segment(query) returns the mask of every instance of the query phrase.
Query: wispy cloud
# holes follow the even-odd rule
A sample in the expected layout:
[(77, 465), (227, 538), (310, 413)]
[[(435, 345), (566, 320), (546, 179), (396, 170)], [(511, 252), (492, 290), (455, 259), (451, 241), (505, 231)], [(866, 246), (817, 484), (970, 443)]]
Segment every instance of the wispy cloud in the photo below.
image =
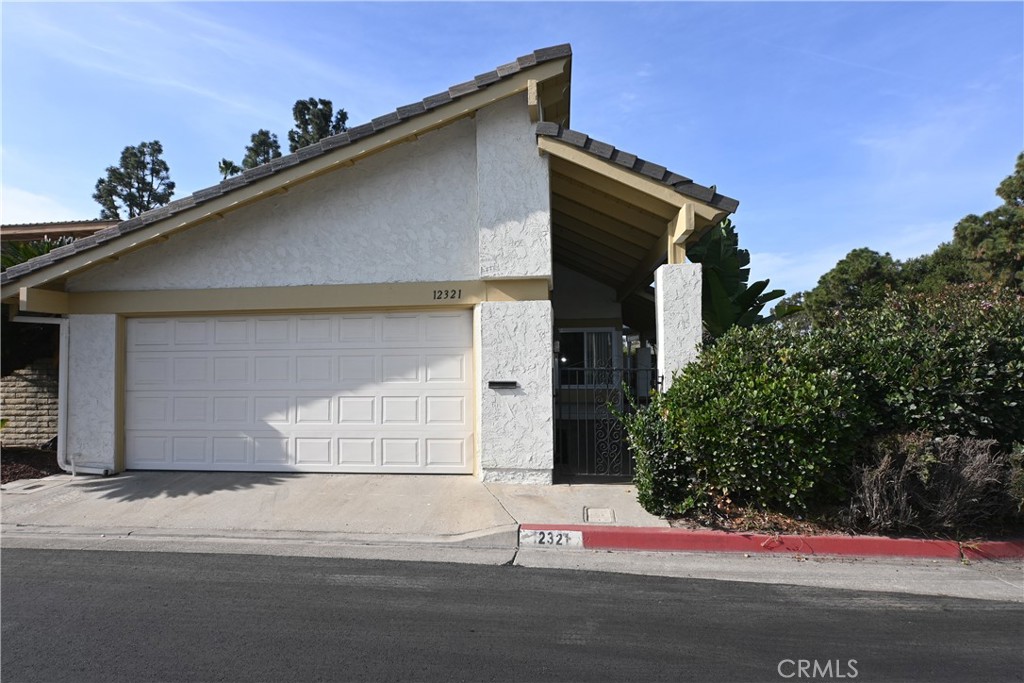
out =
[(57, 198), (24, 190), (20, 188), (4, 185), (0, 187), (0, 222), (6, 225), (12, 224), (74, 220), (90, 217), (96, 211), (91, 211), (88, 216), (80, 209), (66, 206)]

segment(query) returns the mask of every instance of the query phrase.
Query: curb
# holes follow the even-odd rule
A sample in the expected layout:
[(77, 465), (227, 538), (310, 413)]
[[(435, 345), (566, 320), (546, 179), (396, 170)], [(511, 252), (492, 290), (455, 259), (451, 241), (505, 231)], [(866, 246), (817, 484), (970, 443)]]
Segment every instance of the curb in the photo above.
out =
[(699, 552), (774, 553), (809, 555), (876, 556), (973, 560), (1024, 559), (1024, 540), (961, 542), (949, 540), (921, 539), (867, 536), (807, 536), (639, 527), (576, 525), (551, 525), (523, 524), (520, 528), (520, 545), (533, 545), (608, 550)]

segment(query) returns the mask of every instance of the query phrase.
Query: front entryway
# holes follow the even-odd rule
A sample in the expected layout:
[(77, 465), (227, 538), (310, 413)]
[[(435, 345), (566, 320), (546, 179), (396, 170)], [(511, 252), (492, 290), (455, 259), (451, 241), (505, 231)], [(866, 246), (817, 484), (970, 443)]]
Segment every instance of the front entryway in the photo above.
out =
[(471, 473), (473, 469), (473, 347), (472, 314), (467, 309), (447, 311), (289, 315), (223, 316), (132, 319), (127, 321), (125, 435), (126, 468), (133, 469), (346, 472)]
[(634, 472), (634, 462), (627, 444), (625, 431), (616, 413), (628, 413), (649, 403), (652, 390), (658, 386), (656, 370), (649, 368), (578, 367), (558, 369), (556, 380), (554, 408), (555, 412), (555, 475), (563, 478), (586, 477), (617, 479), (631, 479)]

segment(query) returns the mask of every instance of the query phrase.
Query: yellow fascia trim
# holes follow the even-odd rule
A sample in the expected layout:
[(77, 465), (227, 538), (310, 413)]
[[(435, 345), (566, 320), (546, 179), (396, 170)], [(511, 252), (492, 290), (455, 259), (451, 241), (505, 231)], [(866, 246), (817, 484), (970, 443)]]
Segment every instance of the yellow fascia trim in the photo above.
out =
[(69, 310), (68, 294), (63, 292), (24, 287), (20, 287), (18, 291), (18, 310), (24, 312), (59, 314), (67, 314)]
[(476, 110), (527, 90), (529, 80), (543, 81), (563, 74), (569, 62), (568, 58), (549, 62), (524, 70), (518, 77), (494, 83), (482, 91), (464, 96), (458, 100), (340, 148), (283, 170), (163, 220), (26, 276), (0, 290), (0, 299), (17, 295), (16, 287), (33, 287), (83, 270), (115, 256), (143, 247), (148, 242), (223, 216), (260, 199), (285, 191), (292, 186), (353, 163), (388, 148), (473, 114)]
[(276, 312), (413, 307), (471, 306), (484, 301), (548, 300), (548, 283), (546, 278), (524, 280), (482, 281), (449, 281), (406, 283), (331, 285), (284, 287), (70, 293), (68, 312), (76, 314), (112, 314), (134, 316), (179, 314), (224, 314), (254, 312)]
[(591, 171), (678, 209), (682, 208), (687, 204), (693, 204), (697, 213), (709, 220), (714, 220), (716, 216), (722, 216), (726, 213), (684, 196), (656, 181), (633, 171), (596, 157), (574, 146), (553, 138), (538, 137), (538, 146), (540, 150)]

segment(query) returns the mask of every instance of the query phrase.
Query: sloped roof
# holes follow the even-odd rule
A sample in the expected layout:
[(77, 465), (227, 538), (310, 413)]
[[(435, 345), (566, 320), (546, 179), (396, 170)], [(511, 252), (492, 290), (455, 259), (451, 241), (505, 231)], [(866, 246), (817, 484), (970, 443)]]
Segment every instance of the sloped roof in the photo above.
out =
[(206, 188), (103, 230), (8, 269), (0, 275), (0, 285), (9, 285), (30, 274), (86, 251), (205, 203), (287, 169), (374, 135), (403, 122), (411, 120), (509, 79), (522, 71), (544, 63), (571, 57), (572, 52), (569, 43), (537, 50), (465, 82), (454, 85), (446, 90), (414, 103), (399, 107), (393, 112), (373, 119), (369, 122), (352, 128), (343, 133), (325, 138), (314, 144)]
[(103, 219), (84, 219), (80, 220), (58, 221), (35, 223), (28, 223), (6, 224), (0, 225), (0, 237), (4, 242), (15, 241), (26, 241), (38, 239), (45, 237), (85, 235), (94, 233), (102, 229), (115, 225), (120, 221)]
[(738, 200), (719, 194), (714, 186), (706, 187), (698, 184), (688, 178), (675, 173), (662, 166), (638, 157), (633, 154), (620, 150), (609, 144), (591, 138), (583, 133), (569, 129), (552, 122), (539, 122), (536, 129), (537, 136), (553, 138), (572, 145), (598, 158), (610, 161), (670, 187), (680, 194), (700, 201), (729, 213), (735, 212), (739, 204)]

